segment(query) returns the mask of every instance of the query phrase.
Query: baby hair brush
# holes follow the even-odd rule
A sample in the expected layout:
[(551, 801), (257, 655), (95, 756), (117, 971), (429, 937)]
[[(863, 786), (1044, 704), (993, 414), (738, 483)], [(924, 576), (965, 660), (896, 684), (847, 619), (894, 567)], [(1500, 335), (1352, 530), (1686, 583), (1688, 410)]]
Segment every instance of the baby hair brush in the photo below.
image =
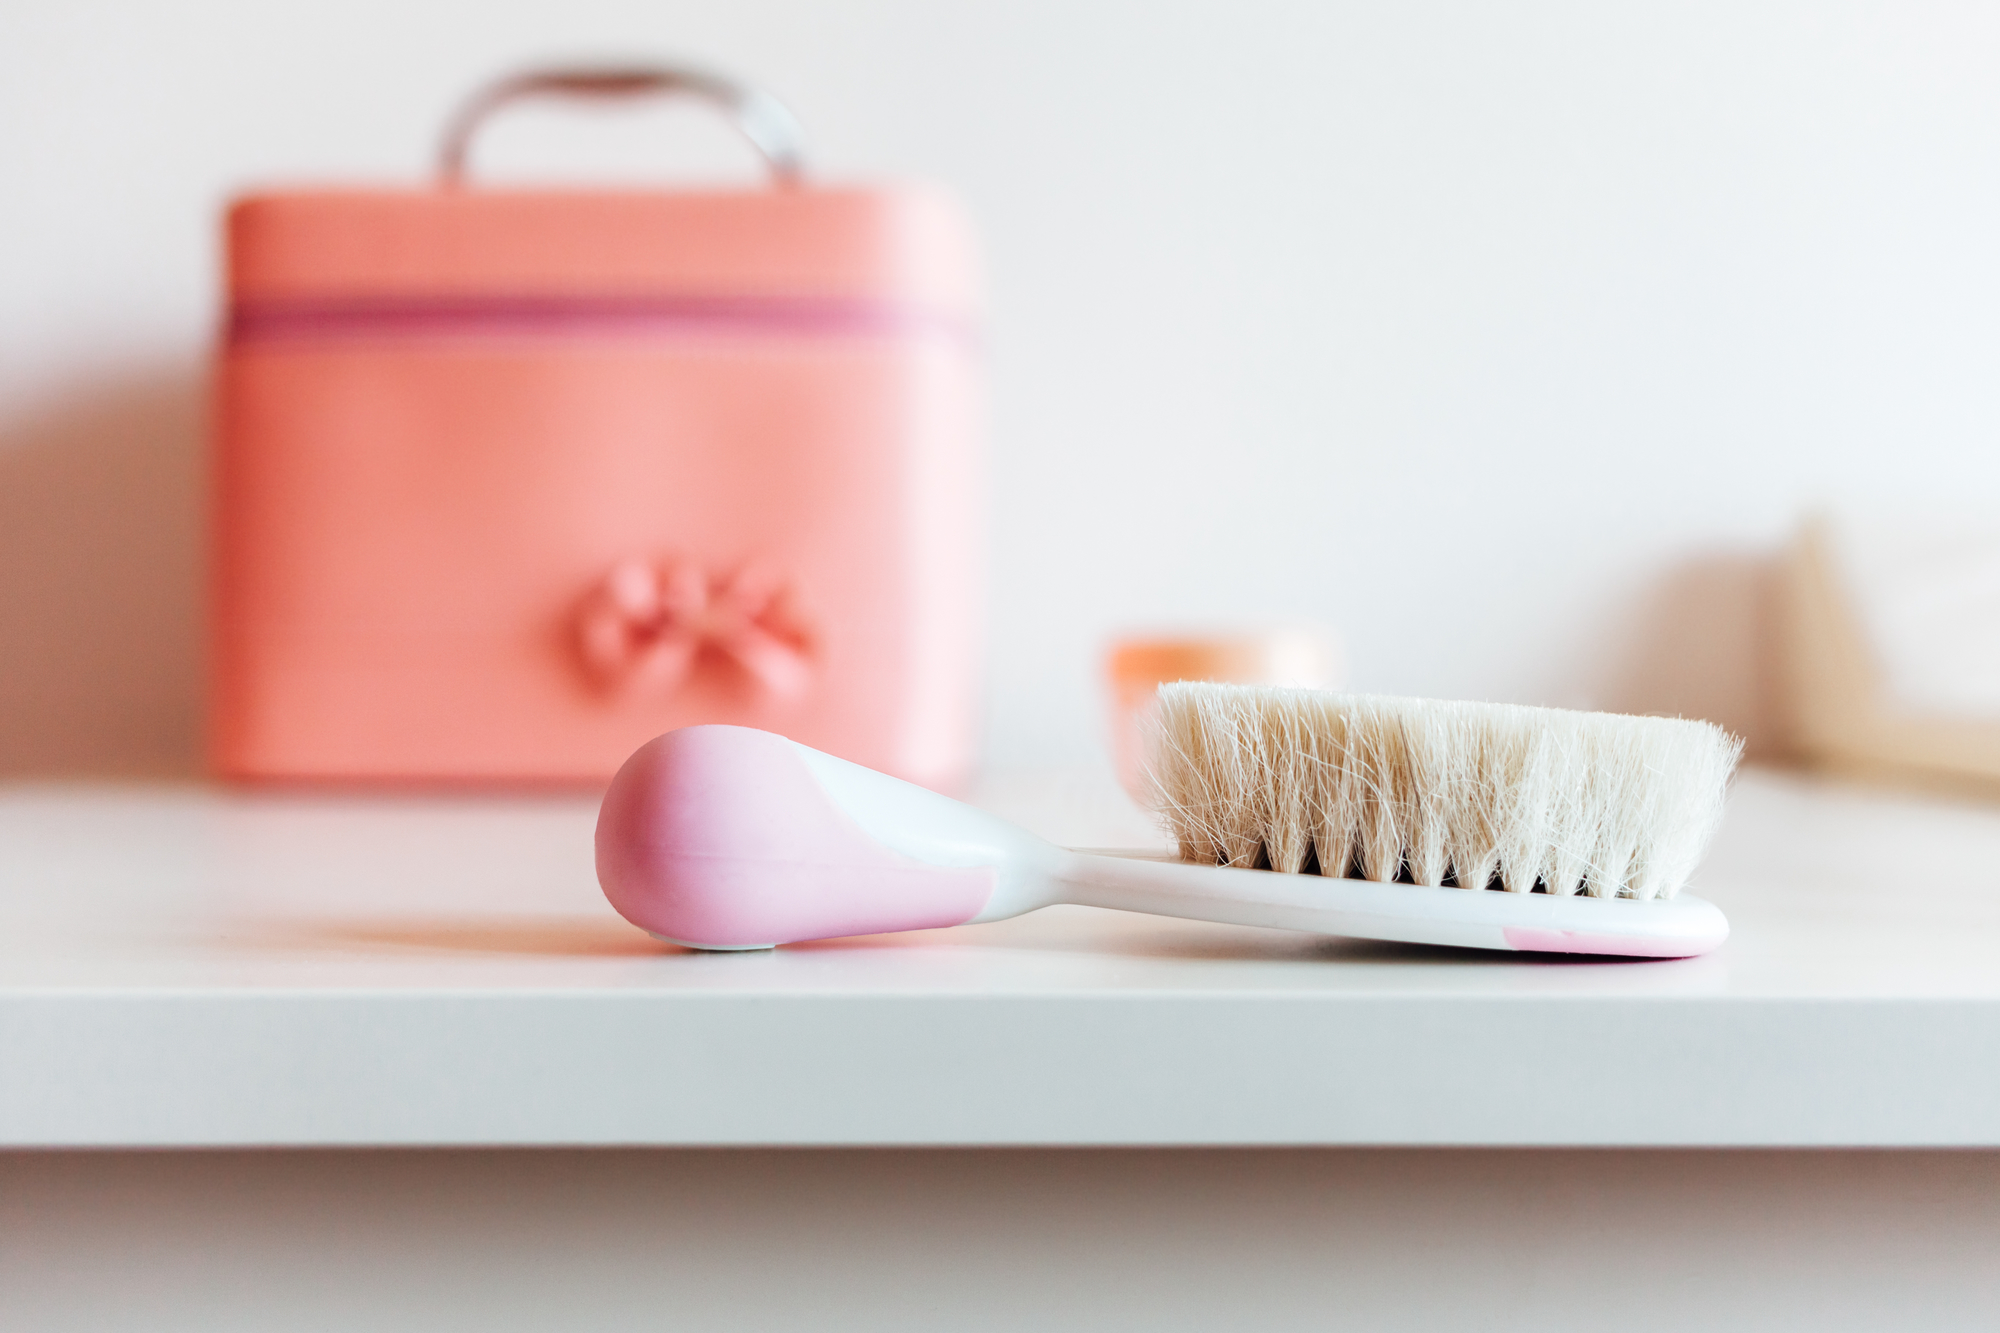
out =
[(648, 742), (620, 770), (603, 802), (596, 833), (597, 872), (609, 900), (626, 919), (667, 941), (707, 950), (759, 949), (791, 941), (995, 921), (1061, 902), (1361, 938), (1505, 950), (1684, 958), (1716, 948), (1729, 932), (1720, 910), (1682, 890), (1717, 823), (1741, 742), (1706, 722), (1213, 684), (1162, 686), (1149, 759), (1156, 802), (1180, 855), (1063, 850), (980, 810), (764, 732), (731, 726), (688, 727)]

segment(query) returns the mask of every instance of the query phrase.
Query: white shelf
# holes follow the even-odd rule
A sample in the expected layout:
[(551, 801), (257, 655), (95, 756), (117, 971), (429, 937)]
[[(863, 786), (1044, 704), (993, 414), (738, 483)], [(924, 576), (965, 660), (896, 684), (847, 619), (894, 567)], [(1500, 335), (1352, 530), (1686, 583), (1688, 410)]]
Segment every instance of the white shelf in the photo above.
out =
[[(1023, 1144), (2000, 1145), (2000, 812), (1751, 772), (1743, 778), (1699, 887), (1729, 913), (1736, 934), (1718, 955), (1679, 962), (1567, 962), (1354, 942), (1063, 908), (995, 925), (786, 948), (770, 955), (697, 955), (654, 943), (609, 912), (590, 872), (592, 801), (569, 798), (382, 798), (97, 785), (0, 787), (0, 1145)], [(1076, 778), (994, 785), (982, 802), (1069, 843), (1130, 842), (1145, 826), (1119, 799)]]

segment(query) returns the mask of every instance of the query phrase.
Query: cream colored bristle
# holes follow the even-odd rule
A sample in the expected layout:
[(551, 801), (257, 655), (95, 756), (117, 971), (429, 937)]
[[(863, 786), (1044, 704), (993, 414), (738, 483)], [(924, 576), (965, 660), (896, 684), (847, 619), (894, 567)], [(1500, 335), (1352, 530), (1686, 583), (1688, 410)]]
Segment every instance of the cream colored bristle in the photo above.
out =
[(1721, 816), (1725, 791), (1742, 742), (1708, 722), (1516, 706), (1181, 682), (1161, 687), (1148, 755), (1156, 808), (1187, 860), (1388, 881), (1484, 888), (1494, 881), (1507, 891), (1637, 898), (1672, 897), (1687, 882)]

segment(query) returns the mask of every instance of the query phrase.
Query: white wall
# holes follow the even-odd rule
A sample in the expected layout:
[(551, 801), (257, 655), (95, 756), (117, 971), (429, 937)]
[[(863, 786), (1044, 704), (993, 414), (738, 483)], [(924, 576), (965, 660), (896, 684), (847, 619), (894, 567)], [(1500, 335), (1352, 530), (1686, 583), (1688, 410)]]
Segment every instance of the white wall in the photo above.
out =
[[(995, 422), (990, 754), (1000, 764), (1078, 762), (1096, 747), (1095, 652), (1115, 626), (1308, 616), (1334, 624), (1365, 689), (1702, 711), (1761, 733), (1768, 725), (1755, 662), (1761, 560), (1808, 502), (1989, 503), (2000, 490), (2000, 8), (1941, 4), (1153, 4), (565, 0), (99, 3), (11, 0), (0, 16), (0, 601), (0, 768), (173, 766), (193, 753), (197, 364), (214, 315), (214, 212), (229, 189), (270, 179), (417, 178), (448, 106), (487, 74), (553, 53), (690, 55), (763, 81), (799, 111), (827, 175), (936, 177), (967, 198), (990, 243)], [(584, 144), (598, 169), (636, 170), (666, 144), (683, 161), (741, 167), (725, 138), (683, 114), (618, 127), (529, 112), (495, 132), (487, 159), (523, 175)]]

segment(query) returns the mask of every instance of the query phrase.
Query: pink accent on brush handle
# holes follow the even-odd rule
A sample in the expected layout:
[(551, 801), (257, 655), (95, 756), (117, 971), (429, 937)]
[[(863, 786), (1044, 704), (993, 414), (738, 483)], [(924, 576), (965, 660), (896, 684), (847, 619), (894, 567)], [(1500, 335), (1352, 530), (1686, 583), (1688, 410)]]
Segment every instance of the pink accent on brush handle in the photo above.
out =
[(767, 731), (707, 724), (673, 731), (642, 746), (617, 773), (603, 802), (596, 831), (596, 860), (599, 880), (611, 904), (629, 921), (657, 935), (697, 946), (739, 948), (831, 937), (949, 926), (965, 922), (982, 911), (996, 882), (993, 868), (939, 868), (905, 857), (875, 841), (834, 804), (788, 741)]
[(1505, 927), (1502, 932), (1506, 941), (1515, 950), (1616, 956), (1670, 958), (1691, 957), (1707, 953), (1720, 946), (1728, 933), (1692, 938), (1651, 938), (1635, 935), (1619, 935), (1519, 927)]

